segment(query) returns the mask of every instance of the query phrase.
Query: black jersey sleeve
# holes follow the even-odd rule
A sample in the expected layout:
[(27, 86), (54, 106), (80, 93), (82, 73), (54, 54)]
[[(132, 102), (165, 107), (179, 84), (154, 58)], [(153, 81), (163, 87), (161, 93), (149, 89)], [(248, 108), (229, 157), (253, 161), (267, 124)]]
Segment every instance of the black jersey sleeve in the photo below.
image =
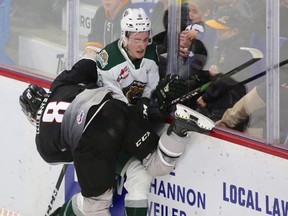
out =
[(63, 85), (71, 85), (84, 84), (86, 85), (91, 84), (95, 84), (96, 86), (97, 78), (97, 73), (96, 62), (90, 59), (82, 59), (75, 63), (71, 69), (72, 70), (65, 70), (58, 75), (52, 83), (51, 86), (50, 90), (54, 92), (55, 88)]

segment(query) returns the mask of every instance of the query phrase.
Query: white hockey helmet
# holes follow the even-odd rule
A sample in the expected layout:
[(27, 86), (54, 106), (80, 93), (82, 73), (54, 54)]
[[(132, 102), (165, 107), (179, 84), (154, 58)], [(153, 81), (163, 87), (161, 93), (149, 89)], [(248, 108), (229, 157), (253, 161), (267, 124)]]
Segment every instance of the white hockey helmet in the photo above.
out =
[(144, 32), (149, 31), (149, 40), (150, 44), (152, 41), (151, 26), (151, 22), (144, 9), (140, 8), (132, 8), (134, 9), (129, 8), (125, 10), (122, 16), (121, 23), (121, 36), (124, 41), (126, 36), (127, 38), (128, 36), (128, 32)]

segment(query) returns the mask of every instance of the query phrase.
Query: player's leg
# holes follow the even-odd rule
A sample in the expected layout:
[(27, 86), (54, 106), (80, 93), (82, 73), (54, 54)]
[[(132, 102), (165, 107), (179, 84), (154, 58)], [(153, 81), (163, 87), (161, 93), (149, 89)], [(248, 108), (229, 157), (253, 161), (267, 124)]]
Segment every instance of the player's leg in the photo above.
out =
[[(89, 215), (110, 216), (109, 209), (112, 203), (113, 189), (115, 182), (116, 164), (117, 154), (121, 148), (123, 141), (123, 134), (126, 129), (125, 124), (126, 120), (125, 119), (127, 114), (123, 113), (123, 110), (114, 104), (114, 100), (111, 99), (99, 110), (100, 105), (91, 106), (87, 115), (85, 130), (80, 139), (79, 143), (73, 152), (74, 164), (79, 184), (81, 189), (81, 193), (75, 195), (62, 207), (61, 212), (73, 212), (77, 215)], [(62, 216), (66, 214), (58, 214)]]
[(150, 187), (150, 183), (153, 177), (147, 173), (145, 168), (141, 162), (133, 156), (127, 163), (123, 169), (121, 173), (122, 177), (125, 179), (124, 186), (127, 192), (125, 199), (125, 216), (146, 216), (148, 207), (148, 192)]
[[(125, 176), (126, 182), (125, 180), (124, 186), (127, 192), (125, 199), (125, 216), (146, 216), (148, 208), (148, 193), (150, 188), (152, 177), (147, 171), (146, 168), (139, 159), (133, 157), (128, 162), (122, 171), (121, 175)], [(152, 125), (153, 129), (158, 134), (162, 134), (162, 132), (167, 130), (167, 125), (161, 124), (154, 127), (156, 125)], [(155, 138), (156, 139), (152, 142), (157, 144), (156, 140), (159, 140)], [(146, 129), (146, 127), (142, 127)]]
[(129, 112), (129, 113), (125, 137), (125, 148), (130, 154), (134, 156), (125, 166), (121, 174), (125, 176), (126, 182), (125, 180), (124, 186), (127, 192), (125, 199), (125, 212), (127, 216), (146, 216), (148, 207), (148, 194), (152, 178), (152, 176), (147, 173), (145, 166), (143, 166), (142, 161), (148, 155), (154, 152), (157, 148), (159, 137), (154, 130), (149, 122), (145, 120), (137, 113), (132, 109)]
[(109, 208), (112, 202), (112, 199), (113, 193), (112, 189), (110, 189), (101, 195), (96, 197), (85, 197), (80, 193), (75, 194), (71, 199), (62, 206), (59, 212), (60, 213), (53, 213), (53, 215), (62, 216), (83, 216), (81, 215), (89, 216), (93, 216), (97, 215), (102, 216), (110, 216)]
[(162, 134), (160, 138), (158, 147), (156, 152), (147, 160), (142, 161), (147, 168), (148, 173), (154, 176), (165, 175), (171, 172), (174, 168), (179, 158), (183, 153), (187, 144), (190, 139), (190, 131), (193, 131), (201, 133), (208, 133), (212, 130), (215, 125), (214, 122), (209, 119), (201, 114), (181, 104), (177, 104), (175, 114), (174, 120), (167, 130), (167, 131)]
[[(151, 127), (151, 125), (136, 115), (134, 116), (132, 112), (130, 114), (130, 122), (127, 128), (129, 132), (126, 134), (127, 144), (127, 148), (130, 153), (135, 156), (136, 160), (129, 165), (126, 172), (127, 180), (125, 187), (128, 192), (126, 196), (125, 203), (126, 207), (134, 207), (129, 211), (125, 211), (131, 215), (145, 215), (145, 212), (141, 212), (144, 214), (135, 214), (140, 206), (139, 207), (140, 199), (143, 204), (146, 198), (148, 203), (148, 193), (152, 176), (159, 176), (169, 174), (174, 168), (179, 158), (183, 153), (187, 144), (190, 140), (188, 131), (195, 131), (205, 133), (211, 131), (215, 124), (211, 120), (200, 114), (182, 105), (177, 105), (177, 109), (175, 113), (175, 120), (170, 126), (166, 126), (167, 131), (164, 131), (160, 138), (156, 134)], [(133, 202), (138, 205), (131, 206)]]

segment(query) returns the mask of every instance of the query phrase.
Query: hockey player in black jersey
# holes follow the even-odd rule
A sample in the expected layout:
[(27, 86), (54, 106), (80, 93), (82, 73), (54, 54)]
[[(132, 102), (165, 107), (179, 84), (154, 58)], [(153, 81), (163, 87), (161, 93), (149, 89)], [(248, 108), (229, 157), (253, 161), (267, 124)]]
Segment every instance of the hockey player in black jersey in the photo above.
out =
[[(49, 94), (42, 88), (33, 84), (28, 86), (20, 97), (20, 104), (24, 113), (32, 123), (36, 124), (36, 145), (39, 153), (45, 161), (52, 164), (61, 162), (63, 163), (73, 161), (82, 193), (75, 194), (59, 211), (58, 215), (110, 215), (109, 210), (112, 200), (116, 169), (118, 164), (117, 160), (122, 153), (141, 162), (148, 173), (152, 176), (166, 175), (174, 168), (178, 159), (182, 154), (189, 139), (189, 131), (193, 130), (200, 131), (208, 131), (213, 128), (201, 125), (198, 120), (190, 119), (190, 109), (183, 106), (176, 110), (174, 123), (170, 125), (168, 132), (164, 132), (160, 138), (153, 130), (149, 122), (136, 112), (132, 107), (121, 101), (112, 98), (108, 88), (99, 88), (89, 81), (97, 79), (95, 71), (89, 73), (95, 66), (95, 62), (87, 59), (82, 59), (75, 64), (72, 69), (63, 71), (52, 83)], [(138, 175), (138, 173), (130, 173), (127, 178), (131, 175)]]

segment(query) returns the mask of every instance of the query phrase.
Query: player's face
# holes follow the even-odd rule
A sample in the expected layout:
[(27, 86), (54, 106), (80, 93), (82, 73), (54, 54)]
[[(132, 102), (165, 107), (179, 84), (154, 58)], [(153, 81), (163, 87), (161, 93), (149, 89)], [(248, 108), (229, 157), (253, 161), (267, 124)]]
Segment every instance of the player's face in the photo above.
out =
[(149, 43), (149, 32), (130, 32), (129, 35), (127, 46), (127, 48), (131, 57), (134, 59), (140, 59), (144, 57), (146, 49)]
[(105, 9), (105, 10), (110, 11), (114, 11), (121, 1), (119, 0), (102, 0), (102, 4)]

